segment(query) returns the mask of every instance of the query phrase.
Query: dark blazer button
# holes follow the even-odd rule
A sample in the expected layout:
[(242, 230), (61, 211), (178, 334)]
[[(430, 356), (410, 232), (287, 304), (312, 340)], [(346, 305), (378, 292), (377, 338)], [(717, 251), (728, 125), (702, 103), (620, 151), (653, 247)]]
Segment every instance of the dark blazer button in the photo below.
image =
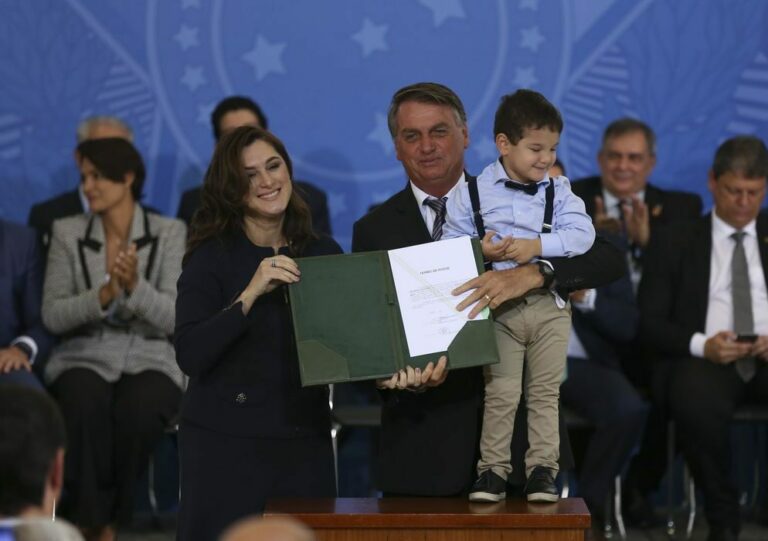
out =
[(242, 404), (246, 402), (247, 400), (247, 396), (245, 393), (241, 392), (236, 397), (236, 399), (235, 399), (238, 404)]

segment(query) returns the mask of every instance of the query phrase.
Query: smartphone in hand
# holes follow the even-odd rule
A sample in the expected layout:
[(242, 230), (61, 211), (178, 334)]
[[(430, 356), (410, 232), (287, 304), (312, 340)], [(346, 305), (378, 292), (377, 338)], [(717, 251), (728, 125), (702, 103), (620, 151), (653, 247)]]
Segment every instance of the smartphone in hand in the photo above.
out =
[(755, 334), (738, 334), (735, 341), (739, 342), (754, 343), (757, 339), (757, 335)]

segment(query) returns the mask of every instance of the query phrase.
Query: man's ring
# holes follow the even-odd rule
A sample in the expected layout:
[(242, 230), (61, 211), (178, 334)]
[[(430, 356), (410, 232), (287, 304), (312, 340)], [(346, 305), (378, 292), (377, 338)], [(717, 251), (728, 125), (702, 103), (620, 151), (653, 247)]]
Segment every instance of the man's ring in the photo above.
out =
[(276, 259), (273, 258), (271, 261), (271, 267), (275, 268), (277, 267), (276, 263)]
[(491, 302), (491, 297), (487, 294), (485, 294), (484, 297), (487, 301), (489, 305)]

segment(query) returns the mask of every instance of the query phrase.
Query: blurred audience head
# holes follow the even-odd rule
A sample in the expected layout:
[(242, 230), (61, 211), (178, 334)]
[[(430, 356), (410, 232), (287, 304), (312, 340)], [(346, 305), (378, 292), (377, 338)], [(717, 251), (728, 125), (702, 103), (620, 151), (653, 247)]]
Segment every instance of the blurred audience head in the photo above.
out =
[(118, 117), (110, 116), (93, 116), (85, 119), (80, 122), (76, 130), (78, 144), (84, 141), (93, 139), (116, 138), (121, 138), (133, 142), (133, 133), (130, 127)]
[[(273, 134), (259, 127), (243, 126), (223, 136), (215, 150), (207, 171), (201, 193), (201, 206), (192, 221), (187, 255), (205, 240), (224, 235), (231, 235), (243, 229), (246, 217), (254, 213), (265, 213), (284, 212), (282, 231), (293, 254), (300, 254), (313, 235), (309, 208), (293, 187), (293, 172), (291, 160), (283, 143)], [(254, 153), (261, 157), (265, 150), (267, 159), (265, 163), (253, 164), (253, 170), (246, 170), (246, 157)], [(261, 194), (258, 184), (266, 176), (271, 177), (269, 189)], [(264, 196), (272, 193), (279, 188), (275, 201)], [(283, 208), (275, 209), (278, 201), (284, 204)]]
[(603, 187), (609, 192), (620, 199), (629, 198), (645, 189), (656, 162), (656, 140), (654, 132), (647, 124), (632, 118), (621, 118), (608, 125), (604, 132), (602, 145), (597, 158), (600, 169)]
[(708, 187), (713, 196), (715, 214), (729, 225), (740, 230), (757, 217), (764, 201), (766, 190), (766, 179), (768, 175), (768, 154), (765, 143), (757, 137), (744, 135), (731, 138), (722, 143), (715, 153), (712, 167), (709, 173)]
[(280, 517), (246, 518), (236, 523), (224, 532), (220, 540), (225, 541), (315, 541), (315, 536), (309, 528), (297, 520), (287, 516)]
[(52, 516), (53, 507), (61, 492), (63, 477), (65, 439), (65, 427), (57, 406), (51, 398), (42, 392), (25, 387), (4, 384), (0, 390), (0, 516), (9, 517), (44, 515)]
[(552, 177), (562, 176), (566, 176), (566, 171), (564, 166), (558, 157), (555, 161), (553, 165), (549, 171), (549, 176)]
[(224, 99), (218, 103), (212, 112), (211, 117), (211, 121), (214, 138), (218, 142), (223, 135), (239, 127), (246, 126), (259, 127), (268, 130), (268, 122), (266, 117), (262, 110), (256, 102), (249, 98), (244, 96), (231, 96)]
[[(101, 181), (108, 181), (114, 184), (125, 184), (129, 186), (133, 198), (136, 202), (141, 199), (143, 186), (146, 173), (144, 164), (140, 154), (130, 142), (122, 138), (106, 138), (104, 139), (89, 139), (79, 144), (76, 151), (79, 158), (79, 165), (81, 172), (81, 181), (85, 192), (87, 184), (90, 180)], [(91, 210), (98, 212), (92, 205)]]

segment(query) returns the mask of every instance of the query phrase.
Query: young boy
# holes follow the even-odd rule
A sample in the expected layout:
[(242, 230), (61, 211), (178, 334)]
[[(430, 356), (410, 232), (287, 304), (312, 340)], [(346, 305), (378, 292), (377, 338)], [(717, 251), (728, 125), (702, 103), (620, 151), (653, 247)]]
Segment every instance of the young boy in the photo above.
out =
[[(539, 93), (529, 90), (519, 90), (503, 97), (495, 116), (494, 133), (500, 159), (485, 168), (476, 181), (481, 220), (475, 220), (470, 192), (471, 179), (461, 185), (448, 201), (443, 239), (465, 235), (482, 236), (483, 255), (499, 270), (536, 260), (546, 277), (544, 287), (505, 303), (494, 310), (496, 333), (501, 363), (485, 367), (485, 405), (478, 466), (478, 477), (468, 497), (473, 502), (496, 502), (506, 497), (506, 482), (511, 470), (510, 446), (515, 416), (523, 384), (523, 361), (527, 361), (524, 386), (528, 408), (528, 437), (530, 446), (525, 456), (527, 481), (525, 489), (527, 500), (533, 502), (551, 502), (559, 500), (555, 480), (558, 468), (559, 448), (558, 402), (560, 385), (564, 372), (571, 321), (570, 306), (550, 289), (553, 275), (547, 263), (538, 258), (573, 256), (585, 253), (593, 244), (595, 232), (582, 200), (572, 193), (567, 177), (548, 178), (548, 171), (554, 163), (563, 121), (557, 109)], [(548, 195), (551, 201), (550, 222), (544, 226)]]

